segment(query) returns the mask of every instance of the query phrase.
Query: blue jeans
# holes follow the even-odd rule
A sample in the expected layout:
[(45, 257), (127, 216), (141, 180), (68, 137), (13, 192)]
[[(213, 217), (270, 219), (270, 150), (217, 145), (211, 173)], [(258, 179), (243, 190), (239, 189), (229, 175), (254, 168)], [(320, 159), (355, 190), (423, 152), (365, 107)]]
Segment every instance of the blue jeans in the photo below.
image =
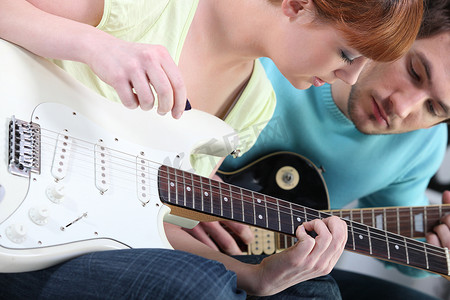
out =
[[(224, 299), (228, 300), (237, 299), (246, 299), (246, 293), (237, 288), (236, 276), (234, 272), (226, 270), (221, 263), (203, 258), (186, 252), (162, 249), (128, 249), (90, 253), (49, 268), (38, 271), (22, 273), (0, 273), (0, 299), (128, 299)], [(276, 295), (268, 297), (249, 297), (249, 299), (340, 299), (339, 291), (335, 282), (331, 277), (327, 276), (301, 283)], [(258, 256), (240, 256), (241, 260), (251, 263), (258, 263), (264, 257)]]
[(33, 272), (22, 273), (0, 274), (0, 294), (2, 299), (139, 299), (246, 299), (246, 292), (237, 289), (235, 272), (227, 271), (221, 263), (180, 251), (161, 249), (130, 249), (99, 252), (87, 254), (47, 269)]

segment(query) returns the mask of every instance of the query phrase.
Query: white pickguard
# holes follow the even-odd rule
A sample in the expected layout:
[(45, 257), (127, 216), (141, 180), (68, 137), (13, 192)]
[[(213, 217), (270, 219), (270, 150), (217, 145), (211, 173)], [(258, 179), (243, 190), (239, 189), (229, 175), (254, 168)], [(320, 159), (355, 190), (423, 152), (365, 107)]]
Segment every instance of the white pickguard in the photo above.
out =
[[(0, 40), (0, 157), (0, 272), (13, 272), (34, 270), (46, 267), (87, 252), (119, 248), (156, 247), (170, 248), (162, 227), (162, 220), (171, 210), (160, 203), (156, 175), (160, 163), (185, 170), (192, 170), (189, 160), (190, 153), (213, 153), (219, 156), (230, 154), (234, 146), (225, 137), (233, 135), (233, 130), (217, 118), (195, 110), (186, 111), (180, 120), (175, 120), (168, 116), (160, 116), (154, 111), (128, 110), (120, 104), (113, 103), (97, 95), (77, 82), (53, 64), (5, 41)], [(27, 178), (11, 174), (8, 170), (8, 124), (13, 116), (26, 122), (33, 121), (41, 126), (41, 174), (33, 173)], [(64, 145), (64, 136), (69, 137)]]

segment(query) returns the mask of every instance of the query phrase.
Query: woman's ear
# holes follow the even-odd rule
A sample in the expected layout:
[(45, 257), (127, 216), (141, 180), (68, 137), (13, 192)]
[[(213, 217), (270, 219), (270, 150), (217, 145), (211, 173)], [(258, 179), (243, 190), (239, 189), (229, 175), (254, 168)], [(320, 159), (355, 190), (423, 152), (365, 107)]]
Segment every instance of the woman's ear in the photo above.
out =
[(314, 15), (315, 11), (315, 7), (313, 1), (311, 0), (283, 0), (281, 6), (283, 13), (287, 16), (291, 18), (295, 18), (306, 14), (310, 15)]

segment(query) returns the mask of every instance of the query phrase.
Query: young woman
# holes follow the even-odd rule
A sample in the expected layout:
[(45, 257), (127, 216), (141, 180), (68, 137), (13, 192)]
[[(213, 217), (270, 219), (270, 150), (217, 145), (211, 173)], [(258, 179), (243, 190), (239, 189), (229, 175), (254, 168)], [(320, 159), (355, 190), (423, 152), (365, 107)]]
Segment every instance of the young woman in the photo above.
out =
[[(367, 59), (386, 61), (394, 60), (406, 52), (414, 40), (422, 18), (422, 0), (385, 0), (371, 1), (349, 0), (246, 0), (90, 0), (68, 1), (40, 0), (1, 0), (0, 5), (0, 37), (17, 44), (41, 56), (50, 58), (82, 82), (113, 101), (120, 101), (128, 108), (152, 109), (157, 95), (159, 112), (163, 114), (171, 111), (175, 118), (181, 117), (188, 97), (192, 106), (222, 118), (238, 131), (242, 132), (269, 119), (275, 106), (274, 93), (257, 58), (263, 56), (270, 57), (294, 86), (301, 88), (335, 82), (338, 78), (350, 84), (355, 81)], [(223, 271), (212, 268), (206, 277), (197, 276), (201, 266), (218, 267), (195, 256), (186, 257), (178, 251), (159, 251), (159, 262), (168, 255), (166, 264), (178, 262), (178, 267), (191, 272), (190, 280), (208, 279), (213, 282), (228, 282), (232, 291), (236, 291), (236, 273), (238, 287), (254, 295), (271, 295), (302, 281), (328, 273), (339, 258), (346, 240), (346, 224), (336, 218), (306, 222), (296, 232), (301, 243), (281, 254), (272, 256), (256, 266), (244, 264), (210, 249), (174, 226), (168, 227), (167, 234), (174, 248), (188, 251), (223, 263), (230, 272), (219, 281), (215, 280)], [(2, 281), (10, 291), (17, 291), (16, 287), (30, 278), (39, 278), (44, 281), (34, 281), (37, 286), (45, 286), (44, 292), (55, 296), (64, 291), (63, 281), (80, 297), (95, 288), (103, 287), (106, 292), (111, 285), (127, 290), (131, 281), (140, 280), (143, 293), (152, 293), (146, 284), (173, 277), (174, 271), (151, 262), (145, 270), (144, 257), (156, 256), (155, 250), (148, 249), (148, 256), (143, 249), (139, 260), (132, 249), (106, 254), (89, 254), (88, 262), (94, 257), (98, 263), (98, 273), (75, 278), (73, 271), (85, 272), (90, 266), (85, 260), (73, 260), (59, 267), (30, 274), (2, 275)], [(253, 143), (257, 136), (247, 136), (241, 149), (244, 153)], [(209, 175), (215, 166), (211, 165), (198, 172)], [(204, 284), (201, 289), (205, 293), (218, 285)], [(319, 235), (314, 239), (306, 234), (306, 230), (315, 232)], [(141, 274), (159, 273), (150, 280)], [(96, 282), (87, 288), (77, 289), (76, 284), (86, 287), (89, 282)], [(49, 282), (57, 276), (62, 280)], [(242, 293), (234, 293), (236, 297), (242, 297)], [(187, 291), (187, 285), (178, 290)]]

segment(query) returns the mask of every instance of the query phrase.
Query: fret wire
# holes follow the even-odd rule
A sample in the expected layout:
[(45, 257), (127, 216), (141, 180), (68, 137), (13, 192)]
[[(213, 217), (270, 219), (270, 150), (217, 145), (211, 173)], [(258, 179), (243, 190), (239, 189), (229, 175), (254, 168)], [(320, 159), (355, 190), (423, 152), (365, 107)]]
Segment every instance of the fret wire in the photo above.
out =
[(263, 195), (264, 200), (265, 204), (265, 208), (266, 220), (266, 226), (268, 229), (269, 225), (268, 218), (270, 217), (268, 217), (267, 202), (266, 195)]
[[(281, 230), (281, 219), (280, 212), (279, 201), (280, 200), (276, 199), (277, 211), (278, 211), (277, 216), (278, 214), (278, 226), (280, 232)], [(292, 210), (292, 205), (290, 202), (291, 212)]]
[[(220, 215), (223, 216), (223, 201), (220, 201)], [(233, 199), (232, 193), (231, 195), (230, 193), (230, 198)]]
[(307, 214), (306, 209), (306, 207), (303, 207), (304, 212), (305, 216), (305, 222), (308, 222)]
[(169, 189), (168, 194), (168, 201), (171, 202), (171, 193), (170, 188), (171, 190), (170, 183), (170, 179), (168, 175), (167, 177), (167, 181), (168, 191)]
[[(218, 185), (219, 193), (220, 201), (224, 201), (224, 197), (222, 193), (222, 189), (221, 187), (222, 183), (219, 181), (218, 180)], [(210, 204), (210, 210), (212, 214), (213, 211), (213, 201), (214, 203), (213, 199), (211, 199)]]
[(383, 208), (382, 212), (383, 214), (383, 216), (384, 228), (382, 229), (386, 230), (388, 229), (387, 225), (386, 214), (386, 210), (387, 209)]
[(411, 229), (410, 227), (411, 231), (411, 237), (414, 237), (413, 224), (413, 218), (412, 207), (409, 207), (410, 219)]
[(388, 238), (387, 231), (385, 231), (386, 240), (387, 250), (388, 255), (388, 259), (390, 259), (390, 251), (389, 242)]
[[(210, 178), (208, 178), (209, 184), (210, 198), (210, 202), (212, 203), (214, 199), (214, 196), (212, 188), (213, 186), (212, 182)], [(219, 188), (219, 200), (222, 201), (223, 201), (221, 196), (221, 192)], [(205, 209), (204, 204), (205, 203), (202, 203), (202, 207), (203, 211)]]
[(372, 212), (372, 226), (375, 227), (375, 214), (373, 209)]
[[(292, 233), (295, 234), (296, 229), (294, 225), (295, 224), (294, 217), (294, 212), (292, 204), (290, 204), (291, 223), (292, 227)], [(307, 221), (306, 216), (306, 208), (304, 205), (303, 210), (304, 214), (304, 218), (301, 218), (300, 222), (302, 220), (303, 220), (302, 224), (303, 223)], [(300, 218), (300, 213), (301, 215), (300, 209), (298, 212)]]
[(369, 245), (370, 253), (372, 256), (373, 252), (372, 243), (371, 233), (369, 229), (368, 230), (368, 235)]
[(185, 176), (183, 176), (183, 193), (184, 195), (183, 200), (184, 198), (183, 202), (185, 207), (187, 206), (186, 203), (187, 194), (186, 191), (187, 190), (186, 187), (186, 183)]
[[(195, 208), (195, 199), (194, 184), (194, 180), (193, 173), (190, 173), (191, 180), (192, 184), (192, 204), (194, 210)], [(200, 189), (201, 197), (201, 201), (203, 201), (203, 191), (201, 186), (202, 186), (201, 180), (200, 182)]]
[(424, 232), (428, 232), (428, 220), (427, 213), (427, 209), (428, 208), (424, 207)]
[[(178, 188), (177, 181), (178, 183), (176, 176), (176, 172), (174, 172), (174, 179), (175, 195), (176, 200), (175, 198), (175, 200), (177, 205), (179, 205), (178, 200)], [(170, 181), (170, 177), (168, 175), (168, 177)], [(171, 169), (168, 169), (168, 173), (169, 171)]]
[[(241, 211), (242, 209), (242, 220), (245, 221), (245, 215), (244, 208), (244, 204), (243, 202), (241, 206), (242, 207)], [(230, 191), (232, 191), (231, 184), (230, 186)]]
[(353, 224), (354, 223), (350, 222), (351, 232), (352, 238), (353, 250), (357, 249), (356, 248), (355, 242), (355, 238)]
[(425, 258), (426, 260), (426, 268), (429, 269), (429, 264), (427, 250), (426, 244), (423, 244)]
[(252, 198), (253, 214), (253, 224), (257, 225), (256, 224), (256, 215), (255, 202), (255, 198), (253, 190), (252, 192)]
[(409, 252), (407, 244), (406, 238), (404, 238), (405, 251), (406, 253), (407, 263), (409, 266)]
[(360, 209), (360, 213), (361, 223), (365, 224), (364, 223), (363, 209)]
[[(233, 200), (233, 197), (230, 197), (230, 201), (231, 211), (232, 219), (234, 219), (234, 209), (233, 202), (234, 204)], [(242, 206), (243, 208), (243, 203)], [(231, 190), (231, 187), (230, 188)]]
[(400, 234), (401, 234), (400, 229), (400, 225), (399, 214), (399, 210), (397, 206), (396, 210), (396, 214), (397, 218), (396, 216), (397, 222), (397, 233)]

